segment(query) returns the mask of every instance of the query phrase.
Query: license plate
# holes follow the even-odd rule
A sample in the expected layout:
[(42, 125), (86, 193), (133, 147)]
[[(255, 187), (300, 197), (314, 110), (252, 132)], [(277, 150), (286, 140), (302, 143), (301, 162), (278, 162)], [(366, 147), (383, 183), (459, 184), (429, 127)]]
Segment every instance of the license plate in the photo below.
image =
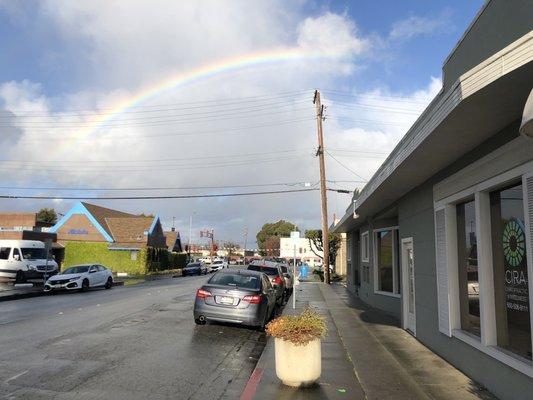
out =
[(233, 303), (233, 298), (231, 297), (221, 296), (219, 299), (220, 303), (224, 304), (228, 304), (232, 305)]

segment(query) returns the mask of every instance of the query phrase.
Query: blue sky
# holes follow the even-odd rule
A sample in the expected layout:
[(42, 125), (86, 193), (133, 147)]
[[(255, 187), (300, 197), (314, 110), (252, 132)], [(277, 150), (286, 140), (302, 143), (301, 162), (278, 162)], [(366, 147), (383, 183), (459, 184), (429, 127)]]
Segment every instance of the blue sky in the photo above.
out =
[[(317, 178), (313, 108), (310, 98), (315, 87), (323, 90), (329, 116), (325, 126), (326, 142), (344, 166), (331, 159), (327, 161), (328, 175), (345, 188), (361, 187), (369, 179), (426, 105), (440, 91), (441, 64), (483, 4), (483, 0), (397, 1), (288, 1), (206, 0), (189, 2), (96, 0), (92, 1), (49, 0), (18, 2), (0, 0), (0, 117), (4, 118), (2, 144), (19, 157), (0, 160), (0, 167), (8, 172), (5, 184), (33, 188), (22, 193), (38, 195), (61, 195), (73, 193), (35, 188), (41, 186), (90, 188), (74, 192), (84, 196), (117, 194), (93, 189), (108, 187), (154, 187), (210, 186), (276, 182), (315, 182)], [(178, 226), (188, 224), (188, 216), (196, 212), (199, 226), (216, 229), (226, 238), (238, 239), (245, 225), (252, 232), (267, 221), (285, 218), (304, 228), (319, 226), (318, 198), (314, 193), (289, 197), (198, 200), (174, 202), (100, 201), (96, 203), (133, 212), (159, 213), (167, 227), (175, 216)], [(223, 73), (165, 93), (116, 118), (113, 123), (127, 125), (100, 128), (81, 140), (75, 139), (100, 112), (177, 73), (231, 57), (277, 48), (312, 50), (339, 55), (325, 60), (304, 59)], [(155, 126), (135, 126), (135, 120), (146, 118), (146, 107), (187, 103), (203, 104), (202, 118), (190, 123), (182, 119), (185, 112), (176, 109), (158, 117), (182, 120)], [(2, 211), (31, 210), (50, 205), (65, 213), (74, 201), (2, 200), (0, 206)], [(240, 102), (244, 111), (220, 120), (212, 102), (221, 107), (230, 100)], [(343, 214), (349, 198), (332, 194), (329, 213)], [(264, 98), (263, 111), (252, 112), (249, 97)], [(195, 159), (216, 161), (194, 163), (198, 168), (185, 168), (183, 164)], [(349, 93), (350, 97), (337, 98), (327, 90), (338, 90)], [(293, 94), (276, 104), (269, 99), (288, 92)], [(371, 158), (345, 153), (362, 150), (372, 153)], [(277, 120), (290, 122), (270, 127), (260, 126)], [(245, 159), (244, 164), (230, 165), (234, 159)], [(172, 159), (177, 165), (152, 161)], [(256, 126), (248, 131), (241, 126)]]

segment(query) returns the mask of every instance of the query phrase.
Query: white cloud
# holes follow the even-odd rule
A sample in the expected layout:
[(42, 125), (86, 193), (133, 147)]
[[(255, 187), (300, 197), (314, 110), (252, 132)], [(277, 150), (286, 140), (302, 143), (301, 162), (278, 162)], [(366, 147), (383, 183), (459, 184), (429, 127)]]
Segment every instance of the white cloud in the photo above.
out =
[(393, 25), (389, 35), (390, 39), (395, 40), (407, 40), (420, 35), (429, 35), (442, 32), (451, 31), (455, 28), (453, 24), (452, 16), (449, 10), (445, 10), (439, 15), (430, 17), (413, 15), (405, 19), (396, 22)]

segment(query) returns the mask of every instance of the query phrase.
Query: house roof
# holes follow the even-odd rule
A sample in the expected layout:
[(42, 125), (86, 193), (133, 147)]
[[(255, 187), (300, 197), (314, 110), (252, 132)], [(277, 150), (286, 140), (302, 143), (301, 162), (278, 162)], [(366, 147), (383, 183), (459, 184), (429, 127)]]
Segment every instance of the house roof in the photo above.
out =
[(80, 202), (94, 218), (109, 235), (113, 236), (109, 227), (107, 223), (106, 219), (111, 218), (130, 217), (128, 218), (137, 217), (136, 215), (112, 209), (107, 208), (84, 202)]
[(153, 217), (131, 216), (133, 217), (118, 217), (104, 218), (111, 235), (116, 243), (146, 243), (149, 231), (154, 219)]
[[(166, 240), (166, 245), (170, 250), (171, 251), (176, 251), (181, 252), (182, 250), (180, 235), (178, 231), (166, 231), (168, 232), (164, 232), (164, 233)], [(177, 244), (177, 249), (176, 247)]]

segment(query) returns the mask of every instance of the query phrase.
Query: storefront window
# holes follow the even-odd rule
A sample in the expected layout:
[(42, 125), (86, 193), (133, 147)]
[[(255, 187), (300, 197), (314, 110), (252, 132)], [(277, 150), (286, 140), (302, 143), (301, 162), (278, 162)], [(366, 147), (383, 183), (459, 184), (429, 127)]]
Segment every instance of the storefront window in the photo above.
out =
[(393, 234), (392, 230), (378, 231), (376, 237), (377, 241), (378, 271), (378, 287), (380, 291), (389, 292), (393, 293)]
[(523, 357), (531, 359), (531, 333), (526, 248), (522, 185), (518, 185), (491, 193), (491, 221), (493, 256), (497, 336), (498, 346), (513, 352)]
[(457, 205), (457, 229), (459, 280), (460, 311), (461, 317), (461, 328), (480, 337), (480, 309), (479, 305), (480, 301), (478, 273), (477, 239), (476, 230), (475, 201), (469, 201), (464, 203)]

